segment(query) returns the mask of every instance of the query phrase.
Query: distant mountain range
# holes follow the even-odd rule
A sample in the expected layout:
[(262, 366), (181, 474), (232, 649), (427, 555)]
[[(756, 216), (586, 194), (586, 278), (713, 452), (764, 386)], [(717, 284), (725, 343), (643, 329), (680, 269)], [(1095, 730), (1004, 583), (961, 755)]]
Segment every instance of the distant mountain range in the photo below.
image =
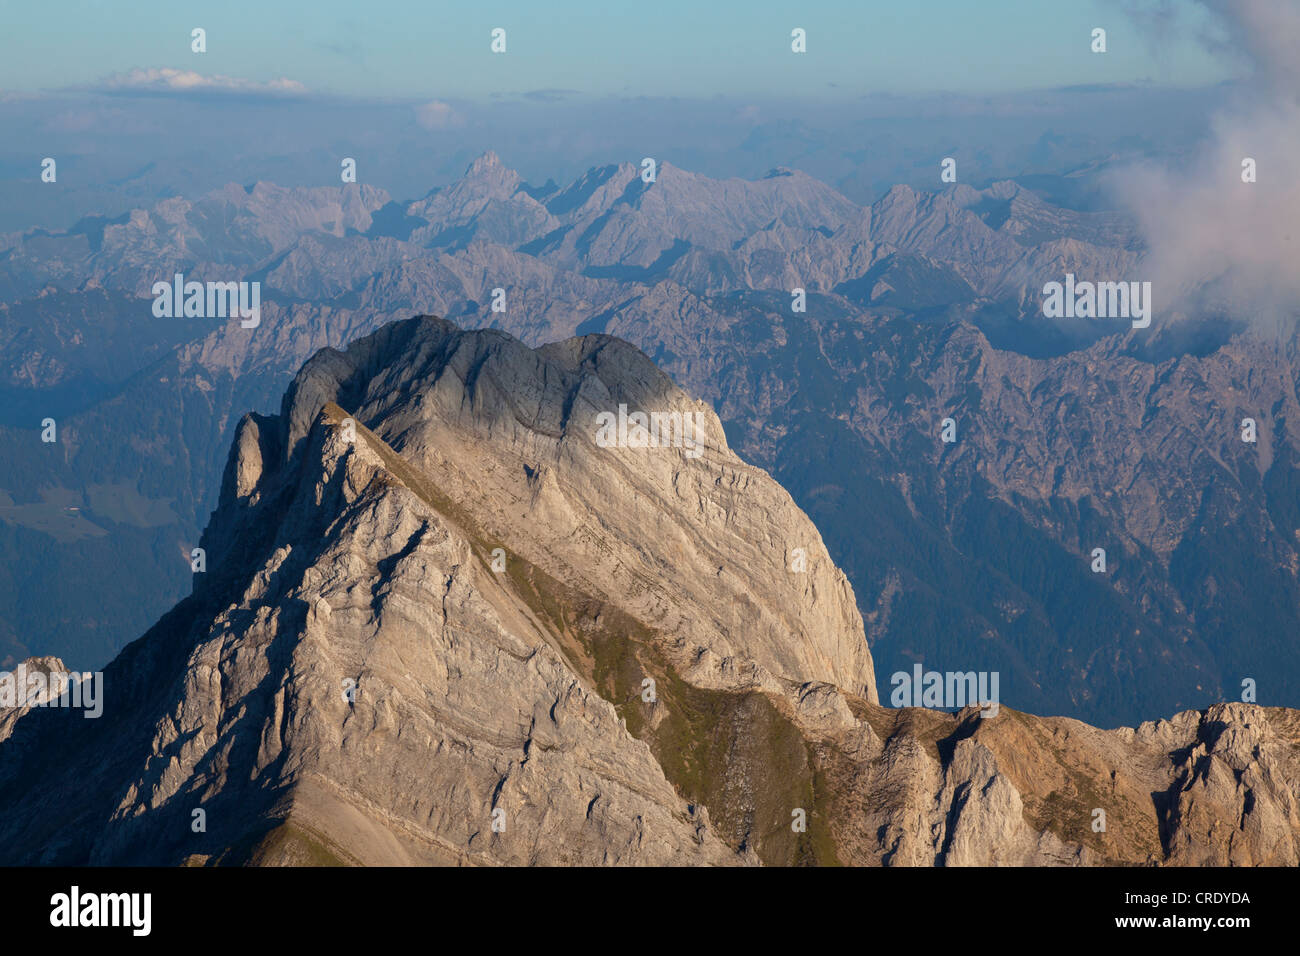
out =
[[(273, 411), (289, 378), (310, 356), (415, 314), (442, 314), (462, 327), (497, 327), (532, 347), (598, 331), (632, 341), (677, 382), (715, 408), (737, 455), (773, 474), (820, 528), (830, 555), (852, 582), (885, 699), (891, 674), (914, 666), (1000, 671), (1007, 706), (1119, 725), (1240, 697), (1243, 679), (1256, 681), (1262, 703), (1300, 703), (1300, 662), (1289, 651), (1300, 620), (1296, 340), (1161, 313), (1145, 331), (1121, 321), (1043, 319), (1040, 288), (1068, 273), (1099, 280), (1141, 279), (1141, 241), (1120, 216), (1060, 209), (1016, 182), (923, 193), (901, 186), (864, 208), (801, 172), (779, 169), (758, 181), (707, 179), (661, 160), (650, 184), (631, 163), (593, 169), (568, 186), (532, 186), (487, 153), (456, 182), (408, 203), (366, 186), (306, 189), (231, 186), (193, 201), (174, 197), (116, 220), (84, 220), (67, 233), (0, 236), (0, 444), (0, 663), (51, 653), (80, 668), (101, 664), (190, 589), (189, 555), (217, 501), (226, 449), (245, 410)], [(261, 282), (262, 323), (152, 317), (150, 288), (178, 273), (201, 280)], [(40, 442), (43, 418), (58, 420), (58, 443)], [(1257, 422), (1258, 442), (1241, 441), (1242, 418)], [(792, 289), (806, 290), (806, 312), (792, 312)], [(1092, 552), (1106, 549), (1107, 571), (1092, 573)], [(956, 442), (941, 441), (943, 419), (953, 419)]]

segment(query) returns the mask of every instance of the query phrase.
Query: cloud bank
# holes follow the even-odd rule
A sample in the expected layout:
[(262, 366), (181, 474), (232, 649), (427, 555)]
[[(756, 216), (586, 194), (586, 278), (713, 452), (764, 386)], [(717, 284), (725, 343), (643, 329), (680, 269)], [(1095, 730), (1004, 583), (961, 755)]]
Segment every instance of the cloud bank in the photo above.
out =
[(203, 74), (193, 71), (170, 68), (137, 68), (124, 73), (114, 74), (104, 81), (104, 88), (117, 92), (186, 93), (231, 93), (250, 94), (301, 95), (309, 92), (301, 82), (282, 77), (265, 82), (214, 74)]
[[(1300, 4), (1295, 0), (1197, 0), (1213, 17), (1223, 33), (1207, 41), (1226, 54), (1241, 57), (1251, 70), (1227, 108), (1212, 119), (1210, 136), (1190, 159), (1177, 166), (1150, 163), (1125, 169), (1113, 183), (1124, 203), (1135, 214), (1148, 248), (1145, 266), (1163, 306), (1188, 315), (1221, 315), (1234, 319), (1276, 319), (1300, 314), (1300, 86)], [(1253, 161), (1255, 182), (1242, 181), (1247, 161)]]

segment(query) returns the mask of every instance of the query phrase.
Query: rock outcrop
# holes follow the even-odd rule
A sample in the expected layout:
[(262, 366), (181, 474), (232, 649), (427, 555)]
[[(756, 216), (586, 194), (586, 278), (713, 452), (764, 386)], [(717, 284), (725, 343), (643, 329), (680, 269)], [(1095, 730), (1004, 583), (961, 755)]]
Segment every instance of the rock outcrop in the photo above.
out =
[[(810, 521), (770, 477), (733, 454), (714, 411), (680, 391), (636, 348), (602, 335), (530, 349), (502, 332), (464, 332), (442, 320), (422, 318), (392, 324), (340, 351), (325, 349), (303, 366), (276, 417), (249, 415), (239, 425), (193, 593), (107, 668), (103, 717), (93, 721), (59, 708), (33, 708), (9, 722), (0, 750), (0, 863), (525, 864), (1287, 864), (1300, 860), (1300, 713), (1233, 703), (1132, 729), (1102, 731), (1069, 719), (1038, 719), (1001, 707), (996, 716), (881, 707), (855, 596)], [(643, 441), (634, 412), (661, 426), (658, 448)]]

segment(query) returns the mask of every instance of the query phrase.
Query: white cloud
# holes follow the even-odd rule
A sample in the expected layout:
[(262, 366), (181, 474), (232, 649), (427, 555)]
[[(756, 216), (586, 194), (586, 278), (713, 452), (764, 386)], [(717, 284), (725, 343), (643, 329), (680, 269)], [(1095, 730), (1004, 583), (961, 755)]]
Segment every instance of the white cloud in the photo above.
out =
[(463, 118), (447, 103), (440, 101), (432, 101), (416, 107), (416, 119), (419, 125), (429, 130), (441, 130), (464, 126)]
[[(1122, 172), (1116, 187), (1139, 222), (1147, 247), (1146, 265), (1160, 300), (1189, 312), (1227, 310), (1236, 318), (1276, 317), (1295, 313), (1300, 304), (1300, 273), (1295, 268), (1300, 251), (1300, 181), (1295, 174), (1295, 157), (1300, 154), (1300, 73), (1294, 53), (1300, 46), (1300, 10), (1278, 0), (1200, 0), (1217, 19), (1232, 50), (1253, 66), (1254, 81), (1244, 86), (1231, 109), (1214, 117), (1211, 135), (1191, 161), (1181, 165), (1147, 163)], [(1242, 182), (1242, 163), (1247, 157), (1257, 162), (1257, 182)]]
[(114, 74), (104, 81), (104, 86), (112, 90), (152, 92), (221, 92), (296, 95), (304, 94), (309, 91), (302, 83), (282, 77), (264, 82), (215, 74), (202, 74), (194, 71), (171, 68), (137, 68), (124, 73)]

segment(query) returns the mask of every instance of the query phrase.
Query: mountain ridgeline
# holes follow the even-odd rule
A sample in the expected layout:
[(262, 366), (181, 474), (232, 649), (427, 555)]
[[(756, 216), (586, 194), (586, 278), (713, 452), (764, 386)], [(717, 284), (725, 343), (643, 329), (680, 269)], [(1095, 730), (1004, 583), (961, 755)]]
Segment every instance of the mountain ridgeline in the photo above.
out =
[[(15, 707), (0, 713), (0, 864), (683, 864), (744, 865), (1197, 864), (1296, 865), (1300, 860), (1300, 712), (1233, 702), (1113, 731), (999, 707), (950, 712), (882, 706), (857, 599), (813, 524), (774, 479), (733, 453), (714, 410), (683, 392), (633, 345), (599, 334), (531, 348), (501, 331), (463, 331), (443, 319), (417, 318), (389, 324), (345, 348), (319, 350), (294, 377), (277, 415), (248, 414), (238, 421), (214, 512), (201, 539), (208, 560), (192, 591), (106, 668), (102, 717), (91, 720), (71, 708)], [(694, 449), (627, 430), (625, 441), (600, 441), (598, 420), (619, 409), (701, 422)]]

